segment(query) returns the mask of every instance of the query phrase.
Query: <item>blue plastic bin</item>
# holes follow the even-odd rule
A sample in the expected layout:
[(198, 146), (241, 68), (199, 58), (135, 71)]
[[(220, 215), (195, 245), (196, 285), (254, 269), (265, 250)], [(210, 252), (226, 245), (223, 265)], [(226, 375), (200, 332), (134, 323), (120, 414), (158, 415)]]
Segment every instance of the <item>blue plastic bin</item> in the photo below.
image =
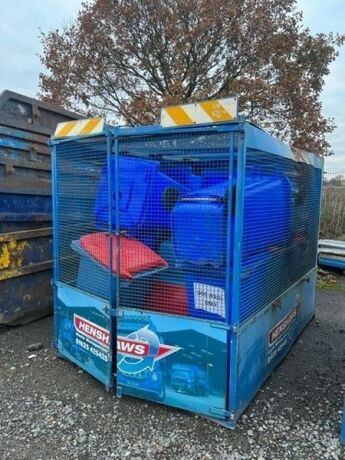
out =
[[(87, 292), (98, 297), (107, 299), (109, 295), (109, 284), (110, 280), (109, 273), (109, 269), (101, 264), (88, 254), (80, 245), (78, 240), (74, 240), (71, 244), (72, 249), (80, 256), (79, 266), (77, 280), (77, 288)], [(126, 288), (126, 295), (120, 296), (121, 302), (121, 306), (126, 307), (139, 308), (144, 304), (147, 293), (151, 285), (149, 280), (157, 273), (166, 269), (161, 267), (156, 269), (145, 271), (133, 276), (133, 280), (120, 280), (120, 289)], [(115, 299), (117, 283), (114, 281), (114, 289), (113, 294)], [(113, 273), (113, 280), (115, 281), (116, 276)]]
[(193, 263), (202, 265), (209, 264), (215, 267), (219, 267), (224, 263), (226, 234), (226, 226), (224, 206), (225, 203), (224, 198), (228, 189), (228, 181), (214, 187), (202, 189), (184, 197), (177, 203), (172, 212), (172, 222), (174, 249), (177, 260), (181, 263)]
[[(179, 197), (189, 192), (191, 189), (160, 171), (160, 163), (157, 161), (126, 157), (121, 156), (119, 160), (119, 217), (121, 230), (127, 230), (129, 235), (136, 237), (141, 229), (150, 229), (156, 231), (171, 230), (171, 210)], [(97, 229), (104, 229), (108, 222), (108, 174), (106, 165), (102, 170), (101, 178), (97, 192), (95, 210)], [(186, 184), (188, 173), (181, 169), (181, 178)], [(115, 157), (112, 162), (113, 176), (115, 178)], [(114, 221), (115, 219), (115, 196), (113, 196)], [(176, 177), (178, 174), (175, 168), (173, 172)]]
[(202, 186), (203, 188), (210, 187), (217, 184), (223, 183), (227, 181), (229, 177), (228, 167), (221, 170), (205, 170), (202, 175)]
[[(172, 226), (174, 247), (176, 258), (182, 264), (187, 263), (217, 267), (225, 266), (227, 217), (229, 181), (226, 181), (191, 193), (179, 199), (172, 212)], [(243, 258), (245, 259), (266, 250), (272, 246), (285, 244), (290, 236), (291, 191), (290, 182), (283, 176), (251, 174), (247, 179), (245, 187), (244, 217), (243, 228)], [(233, 234), (235, 219), (232, 215), (232, 236)]]
[(181, 163), (180, 165), (176, 165), (172, 166), (169, 164), (161, 165), (161, 171), (170, 178), (174, 180), (178, 183), (182, 185), (191, 191), (199, 189), (202, 185), (203, 180), (202, 175), (194, 174), (191, 166)]

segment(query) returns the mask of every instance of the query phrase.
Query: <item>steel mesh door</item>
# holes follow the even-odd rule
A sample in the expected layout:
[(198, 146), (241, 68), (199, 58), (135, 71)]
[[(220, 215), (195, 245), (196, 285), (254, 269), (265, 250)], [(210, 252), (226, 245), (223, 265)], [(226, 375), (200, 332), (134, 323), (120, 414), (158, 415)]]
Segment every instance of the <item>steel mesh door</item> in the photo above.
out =
[(181, 132), (177, 130), (167, 134), (119, 137), (113, 162), (118, 171), (118, 186), (113, 195), (118, 198), (113, 226), (121, 237), (119, 263), (122, 269), (130, 267), (130, 278), (125, 281), (123, 276), (118, 278), (117, 317), (117, 389), (119, 394), (128, 394), (161, 401), (167, 404), (222, 418), (225, 417), (227, 390), (228, 331), (225, 325), (230, 316), (228, 293), (231, 282), (230, 256), (231, 246), (230, 238), (232, 195), (235, 184), (232, 175), (233, 164), (229, 161), (234, 149), (233, 135), (227, 132)]

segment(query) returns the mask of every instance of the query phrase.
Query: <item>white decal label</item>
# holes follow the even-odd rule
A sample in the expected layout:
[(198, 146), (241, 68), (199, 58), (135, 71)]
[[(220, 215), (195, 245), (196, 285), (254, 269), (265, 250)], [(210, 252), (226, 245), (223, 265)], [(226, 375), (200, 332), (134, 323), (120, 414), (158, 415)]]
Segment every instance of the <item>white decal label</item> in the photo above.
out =
[(219, 287), (207, 284), (201, 283), (194, 283), (194, 300), (195, 308), (198, 309), (204, 310), (208, 312), (217, 314), (225, 318), (225, 293), (224, 289)]

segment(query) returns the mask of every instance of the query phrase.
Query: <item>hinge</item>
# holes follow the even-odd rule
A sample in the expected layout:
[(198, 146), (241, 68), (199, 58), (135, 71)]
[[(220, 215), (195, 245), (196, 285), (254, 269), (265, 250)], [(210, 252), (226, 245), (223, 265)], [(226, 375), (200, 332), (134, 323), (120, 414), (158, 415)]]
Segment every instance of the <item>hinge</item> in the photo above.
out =
[(114, 384), (111, 382), (106, 382), (105, 384), (105, 388), (107, 392), (109, 392), (114, 388)]
[(122, 387), (118, 384), (116, 386), (116, 396), (118, 397), (122, 397), (123, 393)]
[(231, 412), (227, 410), (215, 407), (209, 407), (209, 412), (214, 415), (223, 416), (221, 417), (227, 418), (227, 417), (231, 418)]
[(210, 323), (210, 325), (211, 327), (225, 330), (229, 330), (230, 328), (230, 326), (225, 323), (221, 322), (214, 322)]
[(279, 297), (279, 298), (272, 302), (272, 308), (280, 308), (282, 303), (281, 297)]
[(239, 328), (237, 324), (233, 324), (235, 325), (230, 325), (230, 331), (234, 334), (238, 334), (239, 330)]

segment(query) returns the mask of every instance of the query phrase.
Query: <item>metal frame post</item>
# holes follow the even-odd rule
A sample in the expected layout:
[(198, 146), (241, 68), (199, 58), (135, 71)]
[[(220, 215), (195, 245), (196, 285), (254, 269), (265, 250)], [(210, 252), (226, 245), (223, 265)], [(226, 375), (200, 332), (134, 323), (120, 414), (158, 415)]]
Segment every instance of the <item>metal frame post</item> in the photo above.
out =
[(57, 295), (57, 283), (59, 279), (59, 237), (58, 214), (57, 186), (58, 183), (57, 178), (57, 162), (56, 145), (51, 143), (52, 151), (52, 208), (53, 230), (53, 278), (52, 282), (53, 290), (53, 298), (54, 320), (54, 333), (53, 346), (57, 349), (58, 326)]
[(244, 199), (245, 177), (246, 155), (246, 145), (245, 128), (243, 124), (239, 127), (238, 136), (237, 163), (236, 197), (235, 212), (234, 235), (233, 260), (233, 273), (231, 299), (231, 311), (232, 311), (230, 335), (230, 355), (229, 396), (229, 410), (231, 420), (235, 420), (237, 408), (237, 399), (238, 367), (237, 363), (238, 359), (238, 336), (239, 316), (240, 297), (241, 279), (242, 251)]
[(108, 325), (110, 336), (108, 370), (108, 383), (105, 388), (109, 391), (114, 385), (114, 342), (116, 345), (116, 340), (114, 340), (114, 328), (116, 330), (116, 326), (114, 327), (114, 288), (112, 266), (113, 268), (113, 254), (112, 250), (113, 246), (113, 227), (112, 223), (113, 219), (113, 212), (112, 208), (113, 198), (113, 184), (114, 180), (113, 176), (112, 159), (112, 150), (113, 138), (112, 133), (108, 128), (106, 132), (107, 148), (107, 158), (108, 180), (108, 225), (109, 243), (108, 247), (109, 255), (109, 294)]
[(226, 323), (229, 324), (231, 323), (231, 310), (230, 312), (231, 302), (230, 296), (231, 288), (230, 282), (231, 272), (231, 263), (233, 254), (232, 253), (233, 249), (232, 244), (232, 228), (231, 221), (233, 198), (233, 177), (234, 165), (233, 167), (234, 159), (234, 132), (229, 132), (229, 166), (228, 170), (229, 184), (228, 194), (227, 211), (227, 222), (226, 257), (226, 277), (225, 281), (226, 315)]
[[(113, 346), (111, 359), (112, 363), (112, 376), (117, 375), (117, 318), (120, 305), (120, 282), (121, 262), (120, 231), (119, 201), (120, 195), (120, 182), (119, 159), (119, 130), (115, 129), (113, 133), (113, 139), (115, 158), (115, 172), (112, 184), (114, 184), (115, 194), (115, 233), (116, 255), (116, 265), (118, 274), (115, 278), (116, 295), (114, 299), (114, 283), (113, 276), (111, 280), (112, 296), (112, 310), (114, 313), (111, 320), (112, 326), (112, 342)], [(116, 384), (116, 394), (118, 394), (117, 383)]]

